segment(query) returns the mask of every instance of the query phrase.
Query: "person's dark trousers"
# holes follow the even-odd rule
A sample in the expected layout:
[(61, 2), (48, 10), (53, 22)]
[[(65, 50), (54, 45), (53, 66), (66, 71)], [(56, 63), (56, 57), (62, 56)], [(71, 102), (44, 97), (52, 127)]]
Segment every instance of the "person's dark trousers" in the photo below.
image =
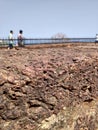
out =
[(11, 44), (9, 44), (9, 49), (12, 49), (13, 47), (13, 45)]

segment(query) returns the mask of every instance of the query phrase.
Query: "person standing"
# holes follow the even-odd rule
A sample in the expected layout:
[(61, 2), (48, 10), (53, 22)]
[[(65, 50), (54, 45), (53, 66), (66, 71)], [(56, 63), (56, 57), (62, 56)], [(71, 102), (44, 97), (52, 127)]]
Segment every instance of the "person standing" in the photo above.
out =
[(10, 33), (8, 37), (9, 41), (9, 45), (8, 49), (12, 49), (13, 47), (13, 30), (10, 30)]
[(96, 34), (95, 43), (98, 43), (98, 34)]
[(24, 46), (23, 39), (23, 32), (24, 31), (20, 30), (18, 36), (18, 46), (23, 47)]

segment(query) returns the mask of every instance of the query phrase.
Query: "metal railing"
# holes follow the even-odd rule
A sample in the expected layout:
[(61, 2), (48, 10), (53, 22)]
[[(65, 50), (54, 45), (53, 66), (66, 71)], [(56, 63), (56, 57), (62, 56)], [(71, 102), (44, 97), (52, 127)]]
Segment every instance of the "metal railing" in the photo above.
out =
[[(24, 45), (28, 45), (39, 44), (53, 44), (56, 43), (54, 44), (61, 43), (91, 43), (95, 42), (95, 38), (44, 38), (38, 39), (40, 38), (36, 39), (30, 38), (32, 39), (23, 39), (23, 41)], [(0, 46), (8, 46), (8, 45), (10, 41), (9, 39), (0, 39)], [(13, 39), (14, 46), (15, 45), (18, 43), (18, 39)]]

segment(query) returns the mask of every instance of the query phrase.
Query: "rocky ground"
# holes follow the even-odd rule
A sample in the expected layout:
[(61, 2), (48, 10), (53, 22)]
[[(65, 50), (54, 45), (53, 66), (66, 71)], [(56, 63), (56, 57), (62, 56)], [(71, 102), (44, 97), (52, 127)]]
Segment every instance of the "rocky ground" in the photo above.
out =
[(89, 43), (87, 44), (75, 44), (45, 45), (31, 46), (33, 47), (18, 48), (9, 50), (5, 48), (0, 49), (0, 130), (98, 130), (98, 45)]

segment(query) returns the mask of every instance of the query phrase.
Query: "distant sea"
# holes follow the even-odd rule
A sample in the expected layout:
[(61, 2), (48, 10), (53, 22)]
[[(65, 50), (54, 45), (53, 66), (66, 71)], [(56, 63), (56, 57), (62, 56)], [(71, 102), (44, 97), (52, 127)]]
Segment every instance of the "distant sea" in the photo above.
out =
[(29, 45), (33, 44), (37, 44), (50, 43), (50, 44), (55, 43), (71, 43), (69, 42), (76, 43), (80, 42), (78, 43), (83, 42), (92, 42), (90, 43), (95, 42), (95, 38), (65, 38), (61, 39), (25, 39), (24, 41), (25, 45), (31, 44)]
[[(91, 43), (95, 42), (95, 38), (40, 38), (34, 39), (30, 38), (32, 39), (24, 39), (23, 42), (25, 45), (40, 44), (46, 44), (61, 43), (80, 43), (82, 42), (87, 43), (85, 42), (89, 43), (87, 42)], [(0, 45), (5, 45), (9, 44), (9, 40), (7, 39), (0, 39)], [(17, 44), (18, 43), (17, 39), (15, 39), (13, 40), (14, 44)]]

